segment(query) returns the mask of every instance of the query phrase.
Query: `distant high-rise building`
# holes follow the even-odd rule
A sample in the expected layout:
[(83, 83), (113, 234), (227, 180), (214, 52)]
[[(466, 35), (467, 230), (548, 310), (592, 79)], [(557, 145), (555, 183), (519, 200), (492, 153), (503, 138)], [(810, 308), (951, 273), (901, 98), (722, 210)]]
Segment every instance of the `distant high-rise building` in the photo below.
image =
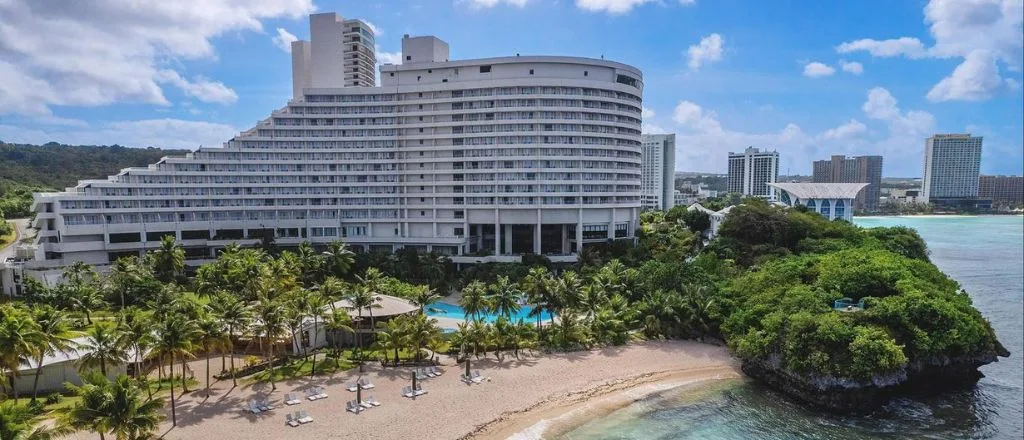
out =
[(993, 204), (1007, 205), (1014, 206), (1024, 203), (1024, 176), (986, 176), (984, 175), (979, 177), (979, 198), (992, 200)]
[(674, 206), (675, 170), (675, 134), (643, 134), (642, 139), (642, 156), (641, 163), (642, 167), (641, 204), (643, 209), (669, 210)]
[(813, 173), (812, 182), (817, 183), (866, 183), (870, 184), (860, 192), (854, 201), (854, 210), (876, 211), (879, 202), (883, 160), (882, 156), (860, 156), (848, 158), (841, 155), (833, 155), (830, 160), (822, 160), (813, 162)]
[(376, 81), (375, 34), (371, 27), (364, 21), (356, 19), (346, 20), (335, 12), (310, 15), (310, 41), (292, 41), (293, 98), (303, 98), (303, 88), (373, 87)]
[(978, 195), (980, 164), (983, 138), (964, 134), (937, 134), (926, 139), (924, 159), (921, 202), (943, 204), (959, 203), (967, 199), (976, 199)]
[(775, 190), (767, 184), (777, 182), (779, 166), (779, 155), (777, 151), (762, 151), (758, 148), (748, 147), (741, 153), (729, 152), (727, 193), (739, 193), (743, 195), (773, 198)]

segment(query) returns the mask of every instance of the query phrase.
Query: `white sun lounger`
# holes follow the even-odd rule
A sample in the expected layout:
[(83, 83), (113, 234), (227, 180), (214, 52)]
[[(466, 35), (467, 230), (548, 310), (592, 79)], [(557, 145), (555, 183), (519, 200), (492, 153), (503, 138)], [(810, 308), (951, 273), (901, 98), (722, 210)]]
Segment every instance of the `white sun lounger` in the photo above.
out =
[(358, 388), (359, 384), (357, 383), (350, 383), (345, 385), (347, 391), (354, 392), (356, 392)]
[(363, 409), (362, 407), (358, 405), (355, 401), (350, 401), (346, 402), (346, 410), (350, 412), (357, 413), (361, 412)]
[(319, 399), (324, 399), (328, 397), (328, 395), (323, 387), (316, 387), (312, 390), (316, 393), (316, 397)]
[(313, 421), (313, 418), (309, 416), (307, 411), (303, 410), (303, 411), (298, 412), (298, 416), (297, 421), (302, 424), (309, 423)]
[(427, 391), (421, 388), (417, 389), (415, 389), (414, 388), (413, 393), (415, 396), (419, 396), (427, 393)]
[(294, 393), (286, 393), (284, 403), (287, 405), (295, 405), (301, 403), (301, 400), (296, 397)]
[(373, 389), (375, 386), (374, 384), (370, 382), (366, 379), (361, 379), (357, 382), (361, 388), (365, 390), (369, 389)]
[(315, 390), (316, 389), (310, 389), (306, 391), (306, 398), (311, 401), (315, 401), (315, 400), (319, 399), (318, 395)]
[(402, 389), (402, 396), (410, 398), (414, 397), (414, 394), (411, 387), (407, 386)]
[(294, 418), (293, 414), (288, 413), (290, 414), (286, 414), (286, 424), (292, 427), (298, 427), (300, 423)]
[(440, 368), (436, 367), (431, 367), (431, 371), (436, 375), (434, 376), (440, 376), (444, 373), (443, 372)]
[(480, 375), (479, 371), (473, 371), (472, 374), (471, 379), (473, 383), (475, 383), (480, 384), (483, 379), (484, 378)]
[(247, 407), (248, 411), (252, 414), (258, 414), (262, 412), (262, 410), (258, 408), (258, 407), (254, 401), (251, 400), (247, 402)]
[(372, 406), (377, 407), (381, 405), (381, 403), (377, 400), (376, 400), (374, 396), (370, 395), (366, 401), (370, 403)]
[(369, 409), (373, 407), (373, 405), (367, 400), (363, 400), (365, 401), (357, 402), (358, 404), (359, 405), (365, 409)]
[(275, 408), (271, 405), (270, 405), (268, 400), (265, 400), (261, 401), (257, 401), (256, 404), (259, 409), (263, 411), (270, 411), (274, 409)]

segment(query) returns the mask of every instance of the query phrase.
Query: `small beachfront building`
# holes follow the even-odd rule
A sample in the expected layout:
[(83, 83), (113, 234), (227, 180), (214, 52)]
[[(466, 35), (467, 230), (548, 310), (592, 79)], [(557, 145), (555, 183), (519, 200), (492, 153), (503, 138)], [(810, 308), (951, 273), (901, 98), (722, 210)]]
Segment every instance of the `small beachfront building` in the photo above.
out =
[[(324, 312), (325, 316), (331, 314), (333, 309), (345, 309), (353, 320), (352, 327), (357, 333), (361, 334), (364, 345), (368, 346), (373, 343), (375, 330), (372, 326), (380, 322), (386, 322), (399, 316), (418, 314), (421, 310), (409, 301), (402, 298), (386, 295), (377, 295), (378, 300), (372, 309), (364, 309), (360, 311), (347, 299), (340, 300), (327, 307)], [(303, 348), (318, 348), (328, 346), (351, 346), (356, 344), (358, 339), (355, 334), (345, 331), (327, 331), (324, 319), (319, 319), (315, 330), (312, 320), (307, 319), (304, 323), (298, 341), (293, 341), (293, 353), (301, 353)], [(304, 344), (299, 348), (298, 343)], [(371, 311), (373, 317), (371, 321)]]
[(869, 185), (866, 183), (769, 183), (769, 185), (776, 189), (778, 196), (777, 202), (783, 205), (791, 207), (799, 205), (806, 206), (809, 211), (815, 212), (831, 220), (840, 219), (848, 221), (852, 220), (854, 208), (853, 202), (859, 192)]
[(720, 227), (724, 221), (726, 216), (733, 207), (733, 206), (726, 207), (718, 211), (714, 211), (705, 207), (699, 203), (693, 203), (686, 209), (689, 211), (697, 210), (708, 214), (710, 220), (711, 226), (705, 233), (708, 240), (715, 238)]
[[(42, 368), (39, 372), (38, 394), (42, 395), (66, 391), (66, 383), (77, 385), (83, 384), (78, 367), (78, 362), (81, 357), (90, 351), (87, 338), (77, 338), (73, 340), (80, 348), (64, 353), (58, 353), (42, 358)], [(38, 365), (35, 358), (27, 362), (22, 363), (13, 381), (14, 388), (18, 394), (23, 396), (31, 394), (36, 377)], [(128, 373), (128, 365), (124, 364), (107, 366), (107, 376), (112, 379)], [(134, 350), (128, 350), (125, 355), (130, 364), (135, 362), (136, 358)], [(138, 359), (143, 362), (147, 353), (143, 353)]]

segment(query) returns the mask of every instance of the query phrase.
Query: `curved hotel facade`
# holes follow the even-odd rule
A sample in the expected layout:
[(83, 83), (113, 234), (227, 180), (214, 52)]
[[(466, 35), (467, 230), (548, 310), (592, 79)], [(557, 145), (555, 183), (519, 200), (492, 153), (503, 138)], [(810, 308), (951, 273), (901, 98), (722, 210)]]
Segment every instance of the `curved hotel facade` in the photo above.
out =
[[(63, 192), (36, 194), (34, 206), (39, 233), (33, 259), (20, 263), (22, 269), (56, 268), (78, 261), (100, 265), (155, 248), (163, 235), (173, 235), (184, 246), (191, 265), (215, 258), (217, 250), (230, 243), (253, 245), (270, 236), (280, 246), (343, 240), (358, 249), (392, 251), (403, 246), (453, 255), (456, 262), (515, 261), (524, 253), (549, 254), (553, 260), (572, 261), (583, 243), (633, 238), (640, 207), (642, 74), (634, 67), (605, 60), (555, 56), (519, 56), (449, 61), (447, 44), (434, 37), (403, 37), (402, 64), (380, 66), (380, 86), (359, 86), (375, 79), (365, 64), (372, 64), (373, 33), (363, 21), (342, 19), (334, 14), (311, 15), (311, 42), (293, 42), (293, 100), (266, 119), (217, 148), (202, 148), (184, 157), (167, 157), (145, 168), (129, 168), (105, 180), (83, 181)], [(333, 75), (324, 75), (325, 66), (334, 66)]]

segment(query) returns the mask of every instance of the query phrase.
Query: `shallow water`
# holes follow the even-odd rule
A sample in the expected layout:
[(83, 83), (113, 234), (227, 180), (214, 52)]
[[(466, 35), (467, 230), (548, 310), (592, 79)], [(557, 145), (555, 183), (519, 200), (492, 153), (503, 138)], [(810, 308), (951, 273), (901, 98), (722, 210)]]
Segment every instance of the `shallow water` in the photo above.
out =
[(812, 411), (771, 390), (745, 379), (709, 382), (682, 387), (656, 394), (597, 419), (588, 421), (556, 438), (565, 440), (592, 439), (836, 439), (1020, 439), (1024, 434), (1024, 327), (1024, 217), (994, 216), (950, 217), (892, 217), (858, 218), (854, 222), (865, 227), (904, 225), (916, 228), (928, 244), (933, 262), (942, 270), (961, 283), (974, 299), (975, 305), (991, 322), (1000, 339), (1013, 355), (981, 369), (985, 376), (974, 388), (924, 397), (912, 396), (896, 400), (869, 415), (839, 416)]

